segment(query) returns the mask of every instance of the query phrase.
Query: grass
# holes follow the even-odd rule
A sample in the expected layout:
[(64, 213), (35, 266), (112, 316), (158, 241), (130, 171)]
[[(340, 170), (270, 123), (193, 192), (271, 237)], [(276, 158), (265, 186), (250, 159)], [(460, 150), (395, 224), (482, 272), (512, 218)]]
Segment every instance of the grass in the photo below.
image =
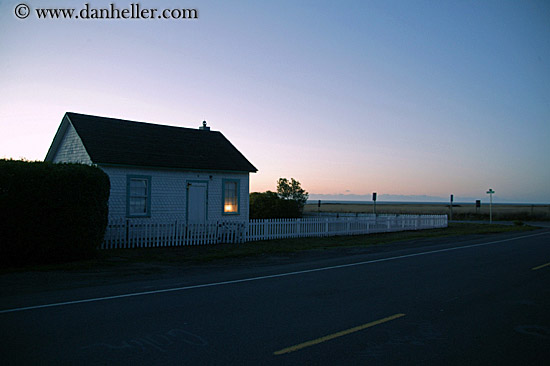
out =
[[(546, 221), (550, 220), (550, 205), (546, 204), (494, 204), (492, 208), (493, 220), (514, 221), (512, 220), (531, 221)], [(377, 205), (376, 209), (378, 214), (450, 214), (450, 209), (449, 204), (439, 203), (392, 203), (387, 202)], [(484, 220), (489, 221), (489, 204), (483, 203), (480, 208), (476, 208), (474, 203), (464, 203), (456, 204), (453, 204), (453, 220)], [(342, 213), (373, 213), (373, 203), (323, 203), (320, 209), (321, 212)], [(307, 213), (317, 213), (319, 209), (316, 204), (306, 204), (303, 210)]]
[[(243, 244), (227, 244), (158, 248), (117, 249), (99, 251), (97, 257), (89, 260), (53, 265), (47, 265), (19, 268), (4, 268), (0, 273), (20, 271), (49, 271), (54, 270), (99, 272), (103, 270), (116, 270), (130, 265), (139, 266), (138, 273), (153, 273), (157, 270), (146, 266), (172, 266), (188, 264), (204, 264), (221, 261), (231, 261), (243, 258), (260, 257), (283, 255), (314, 250), (320, 251), (340, 248), (365, 247), (403, 241), (454, 236), (477, 235), (536, 230), (537, 228), (526, 225), (498, 225), (463, 223), (451, 223), (448, 228), (363, 235), (313, 238), (284, 239), (250, 242)], [(129, 274), (134, 272), (123, 271)]]

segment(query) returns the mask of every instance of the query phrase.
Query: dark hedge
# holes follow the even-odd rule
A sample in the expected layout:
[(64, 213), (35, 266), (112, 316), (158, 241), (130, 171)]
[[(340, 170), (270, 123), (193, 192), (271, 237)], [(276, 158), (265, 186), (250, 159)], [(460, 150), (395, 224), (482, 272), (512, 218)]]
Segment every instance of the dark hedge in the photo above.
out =
[(297, 218), (301, 217), (302, 211), (299, 202), (292, 200), (281, 199), (278, 194), (270, 191), (260, 193), (258, 192), (254, 192), (250, 194), (250, 206), (249, 219), (268, 219), (291, 218)]
[(109, 177), (100, 168), (79, 164), (55, 164), (44, 162), (30, 162), (11, 160), (0, 160), (0, 262), (5, 265), (19, 265), (43, 263), (52, 263), (87, 258), (93, 254), (102, 241), (107, 223), (110, 186)]

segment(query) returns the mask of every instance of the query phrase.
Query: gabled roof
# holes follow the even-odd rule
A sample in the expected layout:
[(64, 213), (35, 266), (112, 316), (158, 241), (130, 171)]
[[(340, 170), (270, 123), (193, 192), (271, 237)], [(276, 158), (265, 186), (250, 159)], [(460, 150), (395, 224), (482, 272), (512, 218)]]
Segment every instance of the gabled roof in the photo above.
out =
[(198, 170), (253, 172), (258, 171), (220, 132), (153, 124), (67, 112), (45, 160), (53, 160), (58, 146), (66, 129), (62, 124), (69, 123), (74, 127), (93, 163), (99, 165), (104, 164)]

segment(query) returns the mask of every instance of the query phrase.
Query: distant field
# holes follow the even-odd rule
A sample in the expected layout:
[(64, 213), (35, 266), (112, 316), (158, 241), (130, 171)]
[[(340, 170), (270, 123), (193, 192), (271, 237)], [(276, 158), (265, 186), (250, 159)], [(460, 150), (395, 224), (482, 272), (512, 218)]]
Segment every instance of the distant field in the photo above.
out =
[[(513, 204), (492, 204), (493, 220), (550, 220), (550, 205), (537, 204), (533, 205), (527, 204), (523, 205)], [(437, 203), (382, 203), (376, 205), (376, 212), (379, 214), (450, 214), (450, 209), (449, 204)], [(373, 213), (373, 203), (321, 203), (320, 212), (343, 213)], [(476, 209), (475, 204), (461, 204), (453, 204), (453, 219), (488, 219), (489, 215), (489, 204), (482, 204), (480, 208)], [(317, 204), (305, 204), (304, 213), (311, 213), (318, 212)]]

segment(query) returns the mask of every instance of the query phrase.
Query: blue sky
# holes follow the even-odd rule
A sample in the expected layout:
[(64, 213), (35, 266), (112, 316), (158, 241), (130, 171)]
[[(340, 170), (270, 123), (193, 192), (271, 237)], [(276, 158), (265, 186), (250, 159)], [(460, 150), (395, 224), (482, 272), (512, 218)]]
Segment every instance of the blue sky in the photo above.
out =
[[(546, 1), (268, 1), (140, 1), (142, 8), (198, 8), (200, 18), (193, 20), (39, 20), (34, 14), (23, 20), (16, 18), (13, 10), (20, 1), (0, 0), (0, 125), (0, 157), (43, 159), (65, 111), (196, 128), (205, 118), (213, 129), (221, 131), (260, 171), (251, 176), (251, 191), (274, 190), (278, 177), (295, 177), (310, 194), (369, 196), (373, 191), (389, 195), (479, 198), (485, 199), (488, 187), (495, 189), (495, 201), (550, 203), (550, 4)], [(82, 8), (87, 1), (94, 7), (108, 7), (109, 1), (26, 0), (31, 9), (48, 6)], [(130, 7), (131, 1), (112, 1), (119, 8)]]

